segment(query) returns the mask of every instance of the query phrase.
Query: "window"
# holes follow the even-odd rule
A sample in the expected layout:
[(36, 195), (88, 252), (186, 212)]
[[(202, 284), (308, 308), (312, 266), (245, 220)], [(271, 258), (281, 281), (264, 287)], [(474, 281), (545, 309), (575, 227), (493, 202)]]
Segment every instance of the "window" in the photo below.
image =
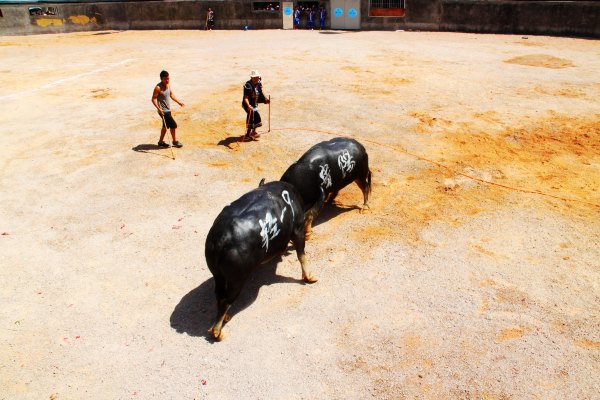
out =
[(401, 16), (401, 17), (405, 15), (405, 0), (369, 0), (369, 16), (381, 17), (392, 16)]
[(278, 2), (253, 2), (253, 11), (261, 11), (274, 12), (278, 12), (280, 8), (280, 3)]
[(404, 5), (405, 1), (403, 0), (370, 0), (370, 7), (375, 8), (385, 8), (389, 9), (396, 8), (405, 8)]
[(29, 10), (29, 15), (31, 16), (42, 15), (42, 9), (39, 7), (30, 7)]
[(52, 16), (57, 15), (57, 8), (53, 7), (31, 7), (28, 9), (30, 17), (31, 16)]

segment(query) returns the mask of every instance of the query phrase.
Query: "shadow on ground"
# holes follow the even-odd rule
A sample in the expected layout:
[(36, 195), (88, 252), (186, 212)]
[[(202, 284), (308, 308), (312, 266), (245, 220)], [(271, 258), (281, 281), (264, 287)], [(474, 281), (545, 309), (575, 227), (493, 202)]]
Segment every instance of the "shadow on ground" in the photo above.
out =
[(362, 209), (356, 205), (346, 205), (335, 203), (329, 203), (324, 206), (318, 215), (313, 222), (313, 227), (314, 227), (327, 222), (332, 219), (342, 214), (352, 211)]
[(100, 35), (105, 35), (121, 33), (123, 31), (100, 31), (102, 32), (93, 33), (91, 34), (95, 36)]
[(231, 149), (235, 149), (237, 147), (235, 146), (231, 146), (236, 144), (241, 145), (245, 143), (251, 143), (255, 141), (253, 140), (249, 140), (243, 141), (241, 140), (241, 136), (231, 136), (227, 138), (222, 140), (221, 139), (217, 145), (218, 146), (224, 146)]
[(168, 158), (172, 158), (170, 152), (166, 154), (163, 154), (156, 151), (162, 151), (169, 148), (162, 148), (155, 144), (140, 144), (132, 148), (132, 150), (137, 152), (151, 154), (159, 156)]
[[(170, 320), (170, 326), (179, 333), (186, 333), (191, 336), (198, 337), (203, 337), (208, 341), (214, 341), (208, 330), (216, 320), (216, 301), (214, 293), (214, 279), (210, 278), (184, 296), (177, 305), (171, 315)], [(277, 265), (283, 258), (278, 257), (263, 265), (258, 266), (245, 285), (240, 295), (233, 305), (229, 313), (232, 317), (232, 322), (235, 323), (235, 315), (248, 307), (255, 301), (262, 286), (284, 283), (306, 284), (303, 280), (276, 274)], [(284, 255), (296, 259), (295, 250), (290, 246)], [(302, 275), (300, 264), (298, 261), (298, 276)]]
[(339, 34), (352, 33), (357, 31), (319, 31), (319, 34)]

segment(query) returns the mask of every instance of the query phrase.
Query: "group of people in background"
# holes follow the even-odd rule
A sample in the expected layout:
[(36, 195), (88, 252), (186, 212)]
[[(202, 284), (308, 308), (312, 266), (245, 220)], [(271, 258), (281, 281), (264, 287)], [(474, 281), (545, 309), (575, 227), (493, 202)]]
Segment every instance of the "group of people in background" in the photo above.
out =
[(301, 20), (305, 15), (306, 21), (305, 28), (311, 30), (315, 28), (315, 20), (317, 16), (319, 19), (319, 27), (321, 30), (324, 29), (325, 23), (325, 19), (327, 14), (327, 10), (322, 6), (320, 6), (318, 12), (313, 5), (313, 7), (307, 7), (297, 6), (294, 11), (293, 16), (293, 23), (294, 29), (300, 29)]
[[(319, 27), (322, 31), (325, 26), (325, 21), (327, 14), (327, 9), (321, 5), (317, 11), (315, 6), (308, 7), (300, 6), (296, 6), (293, 13), (293, 29), (301, 29), (301, 22), (303, 18), (305, 21), (304, 28), (312, 30), (315, 29), (315, 23), (317, 17), (319, 20)], [(214, 22), (215, 14), (211, 7), (209, 7), (206, 12), (205, 17), (205, 30), (212, 30), (214, 27)], [(279, 8), (278, 2), (275, 8), (270, 2), (266, 9), (264, 10), (277, 11)]]
[(254, 8), (254, 10), (273, 11), (277, 11), (281, 8), (280, 7), (279, 3), (276, 3), (275, 6), (271, 3), (270, 3), (267, 5), (261, 6), (260, 3), (255, 3)]

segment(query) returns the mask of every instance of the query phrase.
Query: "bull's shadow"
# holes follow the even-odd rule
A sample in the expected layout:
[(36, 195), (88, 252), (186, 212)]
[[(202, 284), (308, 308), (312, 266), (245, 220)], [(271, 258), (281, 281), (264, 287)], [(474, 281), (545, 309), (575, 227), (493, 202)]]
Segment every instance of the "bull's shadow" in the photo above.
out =
[[(207, 331), (215, 321), (217, 312), (214, 290), (214, 278), (210, 278), (184, 296), (177, 305), (171, 315), (170, 320), (170, 326), (179, 333), (186, 333), (191, 336), (198, 337), (203, 337), (208, 341), (213, 341), (212, 334)], [(239, 296), (233, 304), (229, 313), (233, 318), (232, 322), (234, 323), (236, 314), (247, 308), (255, 301), (262, 286), (281, 283), (291, 283), (304, 284), (304, 280), (275, 274), (277, 266), (283, 257), (277, 257), (263, 265), (259, 265), (246, 283)], [(294, 249), (290, 246), (287, 250), (285, 256), (292, 257), (293, 262), (297, 262), (298, 270), (298, 275), (301, 275), (301, 268)]]
[(312, 226), (314, 227), (327, 222), (332, 219), (344, 213), (356, 210), (360, 210), (360, 207), (357, 205), (349, 205), (332, 202), (334, 203), (326, 203), (322, 209), (314, 220)]

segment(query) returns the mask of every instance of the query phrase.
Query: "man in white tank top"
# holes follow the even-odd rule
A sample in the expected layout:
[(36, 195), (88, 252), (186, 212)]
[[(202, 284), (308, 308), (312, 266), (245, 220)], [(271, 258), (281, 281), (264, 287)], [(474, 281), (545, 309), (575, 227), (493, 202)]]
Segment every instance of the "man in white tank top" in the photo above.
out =
[(164, 140), (167, 128), (169, 128), (172, 136), (173, 146), (179, 148), (183, 146), (182, 143), (177, 140), (176, 133), (177, 124), (172, 116), (170, 106), (170, 99), (172, 99), (182, 107), (184, 107), (184, 103), (180, 102), (175, 96), (170, 86), (169, 72), (163, 70), (160, 74), (161, 81), (155, 86), (152, 97), (152, 101), (163, 121), (160, 138), (158, 144), (159, 147), (170, 147)]

